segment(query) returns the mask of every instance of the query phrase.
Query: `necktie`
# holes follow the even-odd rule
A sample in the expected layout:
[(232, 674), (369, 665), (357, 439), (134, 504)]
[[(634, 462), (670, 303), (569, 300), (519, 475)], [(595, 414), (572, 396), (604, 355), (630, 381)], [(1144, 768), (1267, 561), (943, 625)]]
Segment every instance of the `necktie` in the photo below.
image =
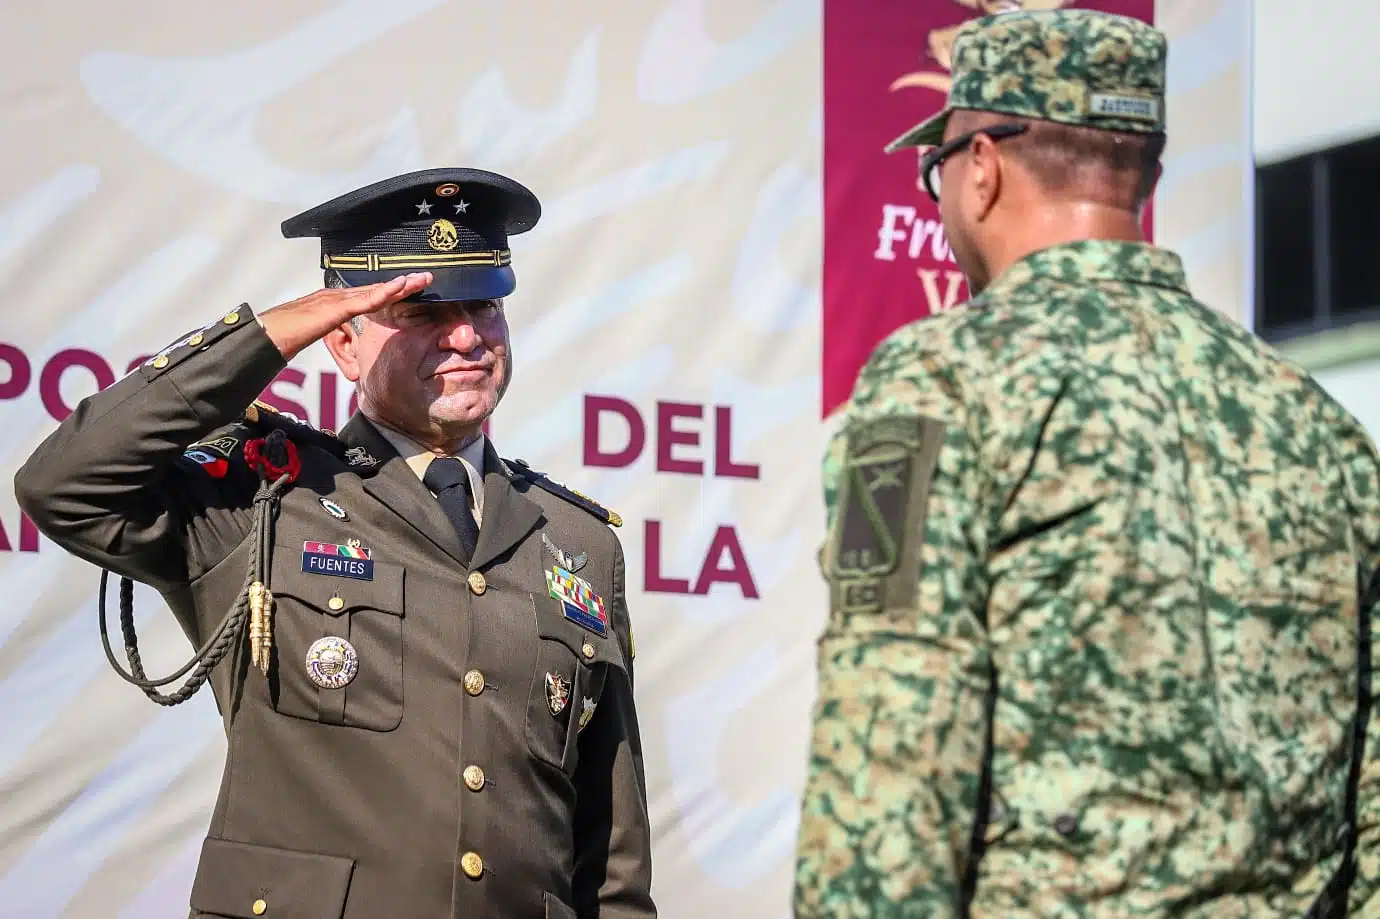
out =
[(459, 537), (466, 561), (472, 558), (477, 544), (478, 527), (471, 510), (471, 484), (466, 469), (458, 458), (436, 458), (429, 464), (423, 478), (423, 484), (436, 495), (442, 509), (455, 529)]

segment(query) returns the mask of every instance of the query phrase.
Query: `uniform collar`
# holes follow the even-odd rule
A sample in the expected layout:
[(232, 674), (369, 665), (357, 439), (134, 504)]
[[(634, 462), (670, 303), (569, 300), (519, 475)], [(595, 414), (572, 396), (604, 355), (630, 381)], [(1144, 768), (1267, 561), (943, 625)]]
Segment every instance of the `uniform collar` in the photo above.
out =
[(983, 292), (983, 299), (999, 299), (1003, 293), (1042, 277), (1069, 283), (1108, 281), (1161, 287), (1188, 294), (1188, 284), (1181, 258), (1171, 251), (1143, 242), (1104, 240), (1082, 240), (1052, 246), (1032, 253), (1017, 261)]
[[(487, 437), (482, 434), (454, 455), (463, 465), (469, 479), (477, 516), (482, 518), (484, 501), (484, 476), (487, 451)], [(420, 480), (424, 478), (427, 468), (438, 456), (407, 436), (377, 421), (373, 424), (380, 434), (393, 448)]]

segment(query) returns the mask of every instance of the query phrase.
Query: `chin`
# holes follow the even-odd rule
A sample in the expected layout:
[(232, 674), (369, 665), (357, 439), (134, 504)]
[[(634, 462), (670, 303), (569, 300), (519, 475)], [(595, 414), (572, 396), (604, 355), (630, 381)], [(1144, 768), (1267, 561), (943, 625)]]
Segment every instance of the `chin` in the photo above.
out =
[(448, 426), (478, 424), (487, 418), (492, 412), (496, 402), (491, 396), (470, 393), (442, 398), (433, 402), (429, 409), (430, 418), (435, 423)]

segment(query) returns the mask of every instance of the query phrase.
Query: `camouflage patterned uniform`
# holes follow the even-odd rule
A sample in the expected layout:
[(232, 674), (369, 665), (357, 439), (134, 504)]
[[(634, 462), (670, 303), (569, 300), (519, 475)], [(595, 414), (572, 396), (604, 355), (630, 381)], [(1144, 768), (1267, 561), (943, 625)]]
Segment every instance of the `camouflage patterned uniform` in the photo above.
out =
[[(1347, 882), (1355, 915), (1380, 916), (1380, 761), (1372, 735), (1359, 783), (1353, 765), (1355, 723), (1365, 725), (1371, 591), (1380, 563), (1380, 459), (1363, 429), (1309, 377), (1234, 324), (1192, 298), (1178, 256), (1144, 243), (1087, 241), (1054, 246), (1022, 259), (964, 308), (900, 328), (879, 346), (863, 370), (824, 465), (830, 533), (822, 557), (832, 602), (819, 647), (819, 689), (799, 843), (794, 903), (796, 919), (895, 919), (915, 917), (1289, 917), (1341, 915)], [(1143, 23), (1067, 10), (1050, 14), (1008, 14), (971, 24), (958, 39), (951, 105), (1140, 130), (1162, 130), (1164, 38)], [(1342, 870), (1354, 811), (1360, 857), (1354, 882)], [(1145, 122), (1095, 118), (1097, 111), (1155, 112)], [(896, 143), (936, 143), (933, 123)], [(1308, 913), (1332, 881), (1331, 908)]]

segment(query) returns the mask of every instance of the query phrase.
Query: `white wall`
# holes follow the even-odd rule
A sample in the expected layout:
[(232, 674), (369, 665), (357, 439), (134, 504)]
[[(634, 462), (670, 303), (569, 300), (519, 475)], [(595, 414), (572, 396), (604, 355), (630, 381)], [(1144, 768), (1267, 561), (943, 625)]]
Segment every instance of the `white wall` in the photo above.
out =
[(1257, 163), (1268, 163), (1380, 132), (1380, 55), (1375, 44), (1380, 33), (1380, 0), (1252, 0), (1255, 8), (1254, 63), (1254, 143)]
[[(1380, 0), (1254, 0), (1254, 150), (1258, 166), (1380, 133), (1380, 56), (1375, 41), (1380, 32)], [(1380, 357), (1351, 363), (1314, 372), (1316, 379), (1354, 414), (1374, 438), (1380, 438)]]

